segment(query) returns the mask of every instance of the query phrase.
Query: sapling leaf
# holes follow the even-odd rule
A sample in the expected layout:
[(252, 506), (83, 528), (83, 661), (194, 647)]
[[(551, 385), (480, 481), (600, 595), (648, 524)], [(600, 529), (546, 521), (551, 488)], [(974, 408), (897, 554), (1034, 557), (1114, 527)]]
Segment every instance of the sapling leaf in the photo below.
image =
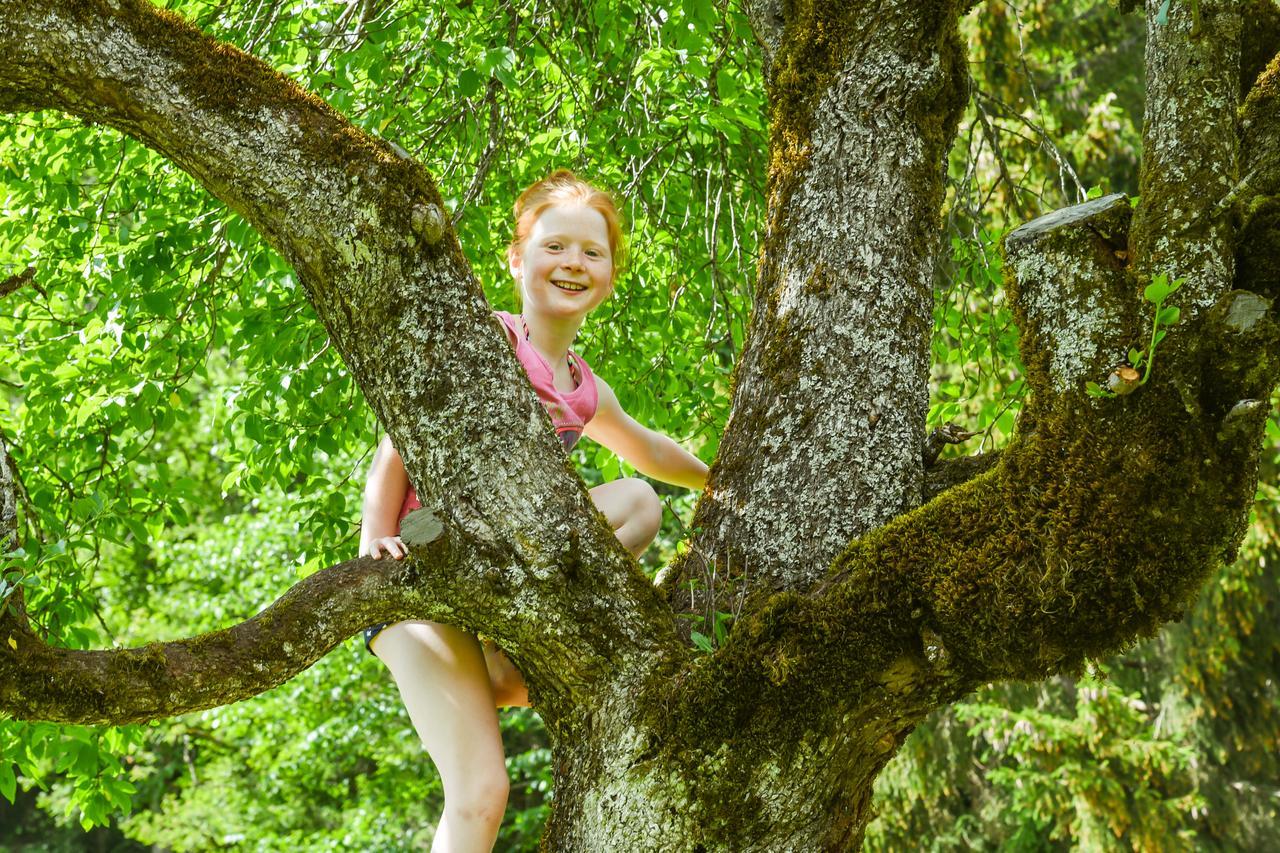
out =
[(705, 635), (699, 632), (695, 631), (691, 633), (691, 638), (695, 646), (699, 649), (705, 652), (709, 652), (713, 651), (713, 645), (710, 639)]
[(1166, 330), (1159, 330), (1154, 336), (1153, 340), (1153, 344), (1159, 344), (1164, 338), (1166, 334)]
[(1157, 323), (1168, 326), (1176, 324), (1180, 318), (1180, 310), (1176, 305), (1160, 309), (1157, 315)]
[(1128, 352), (1128, 359), (1131, 365), (1135, 367), (1138, 367), (1144, 355), (1144, 352), (1135, 348), (1130, 348)]

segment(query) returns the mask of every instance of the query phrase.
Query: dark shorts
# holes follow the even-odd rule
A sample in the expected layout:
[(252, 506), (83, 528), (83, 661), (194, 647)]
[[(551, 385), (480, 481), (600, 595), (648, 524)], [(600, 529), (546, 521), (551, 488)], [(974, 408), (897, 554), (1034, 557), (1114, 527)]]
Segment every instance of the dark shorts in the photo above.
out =
[(364, 642), (367, 652), (376, 656), (371, 647), (371, 642), (389, 623), (379, 623), (364, 630)]

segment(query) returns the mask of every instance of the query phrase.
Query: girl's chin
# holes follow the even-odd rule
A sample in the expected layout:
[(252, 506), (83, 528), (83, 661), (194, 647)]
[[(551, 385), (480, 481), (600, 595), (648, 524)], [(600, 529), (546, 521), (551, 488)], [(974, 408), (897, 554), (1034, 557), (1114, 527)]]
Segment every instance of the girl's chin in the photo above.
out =
[(525, 314), (533, 314), (551, 319), (571, 320), (576, 319), (581, 320), (590, 312), (591, 307), (585, 300), (579, 304), (525, 304)]

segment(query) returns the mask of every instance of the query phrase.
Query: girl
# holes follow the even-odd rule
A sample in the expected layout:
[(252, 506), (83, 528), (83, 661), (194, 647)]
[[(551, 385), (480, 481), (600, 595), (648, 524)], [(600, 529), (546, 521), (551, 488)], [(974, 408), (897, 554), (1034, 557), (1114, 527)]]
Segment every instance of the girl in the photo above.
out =
[[(515, 205), (515, 232), (508, 249), (509, 267), (522, 300), (523, 314), (496, 313), (567, 451), (583, 432), (624, 458), (643, 473), (669, 483), (701, 490), (708, 467), (669, 438), (645, 428), (623, 412), (612, 389), (569, 349), (585, 316), (611, 295), (624, 252), (618, 213), (613, 198), (563, 169), (526, 188)], [(459, 629), (438, 623), (414, 621), (370, 628), (366, 633), (366, 646), (389, 667), (418, 734), (441, 775), (445, 796), (444, 810), (431, 851), (490, 851), (505, 809), (509, 785), (495, 707), (529, 704), (522, 676), (500, 650)], [(407, 552), (397, 533), (401, 519), (419, 504), (396, 449), (384, 437), (375, 454), (365, 490), (360, 556), (403, 558)], [(661, 503), (646, 481), (628, 477), (593, 488), (589, 493), (624, 546), (638, 557), (655, 537), (661, 520)]]

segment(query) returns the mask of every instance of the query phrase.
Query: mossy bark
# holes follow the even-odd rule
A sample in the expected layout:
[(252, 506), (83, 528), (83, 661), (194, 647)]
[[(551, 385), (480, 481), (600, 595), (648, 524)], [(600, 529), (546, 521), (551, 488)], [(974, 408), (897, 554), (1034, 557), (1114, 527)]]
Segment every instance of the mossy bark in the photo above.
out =
[[(715, 568), (718, 577), (759, 590), (802, 589), (813, 583), (850, 539), (921, 503), (924, 475), (920, 450), (927, 408), (933, 272), (938, 249), (945, 158), (968, 93), (963, 48), (957, 33), (959, 3), (794, 3), (780, 11), (769, 3), (754, 4), (753, 20), (769, 54), (770, 161), (764, 247), (745, 349), (736, 370), (732, 410), (707, 495), (693, 524), (702, 531), (684, 564), (668, 576), (671, 591), (686, 590)], [(713, 605), (723, 610), (737, 609), (731, 598)]]
[(1135, 267), (1143, 277), (1160, 274), (1188, 280), (1179, 300), (1189, 317), (1213, 304), (1230, 288), (1233, 278), (1234, 231), (1230, 201), (1240, 180), (1236, 126), (1240, 95), (1242, 0), (1201, 0), (1169, 4), (1161, 0), (1148, 0), (1147, 83), (1139, 207), (1134, 227)]
[[(731, 422), (699, 518), (708, 532), (697, 545), (745, 573), (754, 592), (724, 647), (703, 656), (678, 642), (672, 612), (609, 533), (567, 465), (440, 213), (439, 197), (423, 170), (255, 61), (138, 0), (0, 2), (0, 109), (56, 108), (122, 129), (165, 153), (256, 226), (294, 266), (330, 335), (399, 448), (426, 507), (407, 562), (350, 561), (307, 578), (256, 619), (208, 636), (128, 650), (85, 652), (49, 648), (17, 614), (0, 614), (0, 683), (0, 710), (25, 718), (126, 723), (244, 698), (288, 678), (366, 623), (415, 615), (482, 629), (503, 644), (524, 672), (555, 743), (556, 806), (543, 844), (553, 850), (853, 850), (869, 818), (872, 780), (923, 716), (983, 682), (1072, 671), (1177, 617), (1211, 568), (1234, 553), (1254, 490), (1258, 444), (1280, 357), (1280, 335), (1267, 297), (1230, 286), (1234, 229), (1211, 209), (1189, 229), (1174, 212), (1233, 173), (1237, 141), (1214, 101), (1201, 103), (1215, 161), (1185, 180), (1168, 171), (1185, 139), (1160, 129), (1137, 242), (1129, 240), (1129, 200), (1111, 196), (1030, 224), (1008, 237), (1006, 266), (1032, 394), (1011, 446), (984, 470), (968, 467), (926, 504), (920, 456), (927, 375), (928, 297), (942, 193), (942, 164), (964, 96), (963, 52), (955, 31), (961, 3), (751, 3), (770, 61), (770, 214), (750, 341), (737, 375)], [(1152, 381), (1125, 398), (1097, 400), (1084, 393), (1141, 340), (1150, 317), (1141, 297), (1144, 270), (1190, 275), (1188, 317), (1162, 342)], [(1260, 152), (1275, 142), (1269, 68), (1246, 102)], [(1162, 76), (1200, 73), (1169, 59), (1191, 30), (1171, 26), (1151, 62), (1162, 93), (1178, 95)], [(1202, 1), (1208, 26), (1230, 32), (1229, 5)]]

